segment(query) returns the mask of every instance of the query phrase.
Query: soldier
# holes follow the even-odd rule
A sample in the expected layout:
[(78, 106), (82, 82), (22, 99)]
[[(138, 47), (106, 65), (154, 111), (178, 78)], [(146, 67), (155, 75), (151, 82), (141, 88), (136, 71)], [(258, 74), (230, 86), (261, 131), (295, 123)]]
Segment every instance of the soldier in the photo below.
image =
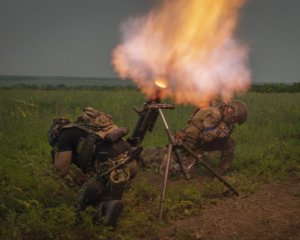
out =
[(53, 147), (52, 154), (54, 166), (59, 176), (63, 177), (68, 174), (71, 164), (76, 165), (85, 174), (90, 178), (83, 187), (76, 207), (79, 221), (82, 212), (90, 205), (98, 206), (99, 208), (94, 218), (94, 223), (115, 228), (117, 223), (117, 219), (120, 215), (123, 208), (123, 204), (121, 199), (125, 188), (129, 180), (133, 178), (137, 172), (138, 165), (136, 160), (130, 158), (132, 151), (131, 146), (121, 138), (128, 133), (128, 129), (115, 125), (110, 115), (100, 112), (93, 108), (89, 107), (84, 109), (76, 121), (72, 124), (67, 118), (61, 118), (55, 119), (48, 133), (48, 139), (51, 146)]
[(176, 137), (180, 139), (190, 148), (197, 153), (203, 154), (203, 152), (220, 151), (221, 153), (218, 169), (219, 174), (224, 175), (230, 170), (232, 160), (233, 160), (235, 148), (235, 143), (231, 136), (235, 123), (242, 124), (247, 120), (247, 107), (244, 102), (237, 100), (233, 100), (227, 104), (217, 101), (213, 101), (210, 107), (195, 110), (188, 122), (186, 129), (178, 133)]

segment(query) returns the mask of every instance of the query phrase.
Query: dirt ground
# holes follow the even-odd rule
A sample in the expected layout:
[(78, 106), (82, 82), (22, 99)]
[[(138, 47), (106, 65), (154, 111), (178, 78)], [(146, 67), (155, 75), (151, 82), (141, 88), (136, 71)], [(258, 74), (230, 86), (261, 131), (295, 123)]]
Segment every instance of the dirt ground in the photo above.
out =
[(188, 233), (182, 239), (216, 240), (223, 239), (240, 239), (244, 240), (265, 239), (300, 240), (300, 178), (294, 178), (289, 181), (269, 184), (263, 186), (254, 193), (247, 196), (225, 198), (216, 204), (210, 204), (205, 206), (200, 210), (199, 215), (172, 223), (161, 229), (156, 238), (162, 240), (179, 239), (180, 233)]

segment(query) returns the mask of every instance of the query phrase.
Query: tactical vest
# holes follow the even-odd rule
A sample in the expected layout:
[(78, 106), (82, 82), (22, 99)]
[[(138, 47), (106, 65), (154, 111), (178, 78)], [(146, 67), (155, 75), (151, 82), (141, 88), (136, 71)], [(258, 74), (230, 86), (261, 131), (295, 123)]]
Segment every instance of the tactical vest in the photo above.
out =
[(72, 128), (79, 128), (87, 133), (87, 138), (80, 137), (76, 149), (78, 156), (75, 164), (85, 172), (95, 172), (95, 165), (101, 163), (99, 164), (106, 162), (110, 159), (114, 159), (121, 154), (126, 152), (130, 150), (130, 145), (121, 138), (127, 134), (129, 129), (122, 127), (118, 128), (115, 124), (110, 128), (100, 131), (95, 131), (81, 124), (75, 123), (71, 123), (64, 126), (60, 129), (62, 130)]

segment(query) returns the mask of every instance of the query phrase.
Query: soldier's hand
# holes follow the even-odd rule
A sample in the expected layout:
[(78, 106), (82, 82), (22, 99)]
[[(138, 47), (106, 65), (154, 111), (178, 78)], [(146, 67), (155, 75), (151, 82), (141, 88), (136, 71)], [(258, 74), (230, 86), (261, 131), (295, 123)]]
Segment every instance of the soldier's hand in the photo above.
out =
[(224, 138), (229, 136), (231, 131), (231, 129), (225, 124), (227, 123), (221, 122), (218, 127), (217, 130), (217, 134), (219, 138)]
[(178, 131), (175, 135), (176, 140), (183, 140), (185, 136), (185, 135), (184, 131)]

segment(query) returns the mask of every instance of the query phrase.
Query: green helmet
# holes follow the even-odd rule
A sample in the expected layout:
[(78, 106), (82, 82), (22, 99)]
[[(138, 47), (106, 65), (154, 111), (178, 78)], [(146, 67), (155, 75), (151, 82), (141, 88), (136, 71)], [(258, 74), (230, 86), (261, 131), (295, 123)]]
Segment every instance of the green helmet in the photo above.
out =
[(239, 100), (232, 100), (228, 105), (228, 106), (233, 108), (234, 110), (235, 121), (239, 124), (242, 124), (246, 122), (248, 114), (248, 110), (246, 104), (243, 102)]

